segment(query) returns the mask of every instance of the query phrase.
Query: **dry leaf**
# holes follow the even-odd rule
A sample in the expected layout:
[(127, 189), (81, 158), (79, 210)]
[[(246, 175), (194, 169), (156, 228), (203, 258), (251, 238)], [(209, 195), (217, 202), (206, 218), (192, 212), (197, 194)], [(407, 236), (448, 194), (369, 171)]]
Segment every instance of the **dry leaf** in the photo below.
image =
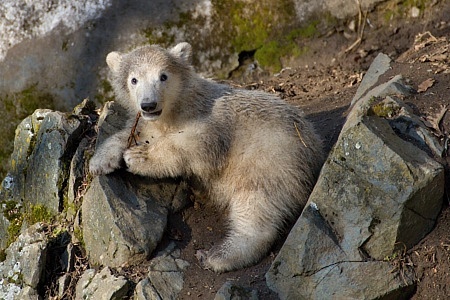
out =
[(441, 107), (440, 111), (433, 115), (431, 115), (424, 120), (423, 119), (425, 126), (426, 126), (431, 129), (432, 129), (441, 136), (444, 134), (441, 129), (441, 123), (444, 117), (448, 110), (447, 106), (445, 105), (441, 105)]
[(433, 78), (428, 78), (428, 79), (424, 81), (420, 84), (419, 84), (417, 92), (419, 93), (427, 91), (430, 87), (432, 87), (435, 81)]

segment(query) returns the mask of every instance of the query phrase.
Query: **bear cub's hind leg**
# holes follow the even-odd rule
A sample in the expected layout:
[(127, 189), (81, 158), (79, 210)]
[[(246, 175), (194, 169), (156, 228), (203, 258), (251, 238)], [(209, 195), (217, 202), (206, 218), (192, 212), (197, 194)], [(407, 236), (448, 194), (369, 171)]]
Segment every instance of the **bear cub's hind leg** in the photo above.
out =
[(224, 241), (220, 245), (212, 247), (208, 252), (204, 266), (216, 272), (224, 272), (234, 270), (251, 265), (261, 259), (266, 253), (278, 236), (278, 231), (276, 222), (265, 216), (263, 211), (258, 208), (258, 202), (248, 201), (246, 204), (242, 203), (232, 203), (230, 207), (230, 213), (229, 217), (230, 221), (230, 231)]

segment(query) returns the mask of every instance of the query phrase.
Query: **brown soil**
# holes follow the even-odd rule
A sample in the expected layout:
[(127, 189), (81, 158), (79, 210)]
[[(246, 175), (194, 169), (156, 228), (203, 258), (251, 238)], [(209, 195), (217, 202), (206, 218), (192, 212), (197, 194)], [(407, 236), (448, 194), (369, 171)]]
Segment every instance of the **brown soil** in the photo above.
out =
[[(386, 11), (393, 9), (387, 5), (379, 7), (368, 13), (361, 43), (349, 51), (345, 51), (358, 39), (358, 32), (353, 32), (344, 24), (337, 26), (322, 37), (301, 42), (311, 48), (308, 54), (288, 63), (292, 67), (285, 69), (276, 76), (259, 76), (249, 79), (234, 79), (233, 83), (250, 89), (259, 89), (278, 94), (287, 101), (302, 108), (307, 116), (312, 121), (325, 142), (327, 150), (331, 149), (336, 140), (342, 126), (349, 105), (364, 74), (377, 54), (381, 52), (388, 54), (394, 61), (392, 69), (384, 78), (402, 74), (412, 88), (419, 89), (426, 80), (432, 78), (432, 84), (424, 90), (404, 100), (421, 116), (426, 120), (442, 143), (446, 143), (450, 133), (450, 112), (441, 117), (442, 108), (449, 104), (450, 84), (450, 59), (449, 42), (445, 37), (450, 37), (450, 2), (443, 0), (430, 3), (418, 18), (410, 18), (408, 9), (405, 14), (394, 14), (393, 20), (386, 20)], [(225, 215), (195, 201), (195, 204), (170, 218), (168, 231), (182, 250), (182, 258), (191, 263), (185, 275), (185, 284), (179, 299), (213, 299), (216, 292), (228, 280), (243, 286), (257, 289), (260, 299), (277, 299), (276, 295), (265, 286), (265, 274), (287, 235), (282, 236), (268, 256), (256, 265), (242, 270), (220, 274), (216, 274), (200, 267), (195, 257), (196, 249), (207, 249), (220, 242), (226, 232), (224, 220)], [(450, 214), (448, 193), (446, 193), (442, 212), (439, 217), (435, 229), (416, 246), (405, 254), (402, 260), (413, 265), (417, 276), (417, 289), (413, 299), (447, 299), (450, 294)], [(448, 168), (448, 153), (444, 153), (443, 158), (438, 159)]]

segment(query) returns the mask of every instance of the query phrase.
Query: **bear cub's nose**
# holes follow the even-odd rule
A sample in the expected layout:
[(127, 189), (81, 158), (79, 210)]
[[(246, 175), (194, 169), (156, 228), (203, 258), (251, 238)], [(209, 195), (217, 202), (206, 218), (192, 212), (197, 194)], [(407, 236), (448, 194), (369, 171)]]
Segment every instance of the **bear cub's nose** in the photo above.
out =
[(157, 103), (142, 103), (141, 105), (141, 109), (146, 112), (150, 112), (155, 110), (157, 106)]

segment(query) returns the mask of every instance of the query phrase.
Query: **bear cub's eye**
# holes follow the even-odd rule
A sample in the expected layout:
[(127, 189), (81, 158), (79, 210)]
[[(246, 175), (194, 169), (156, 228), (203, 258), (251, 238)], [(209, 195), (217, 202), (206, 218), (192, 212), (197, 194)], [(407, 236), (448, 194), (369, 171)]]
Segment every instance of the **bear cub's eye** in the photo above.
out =
[(135, 85), (137, 84), (138, 80), (136, 78), (132, 78), (131, 81), (132, 84)]
[(168, 78), (169, 77), (165, 74), (162, 74), (160, 77), (160, 81), (166, 81)]

